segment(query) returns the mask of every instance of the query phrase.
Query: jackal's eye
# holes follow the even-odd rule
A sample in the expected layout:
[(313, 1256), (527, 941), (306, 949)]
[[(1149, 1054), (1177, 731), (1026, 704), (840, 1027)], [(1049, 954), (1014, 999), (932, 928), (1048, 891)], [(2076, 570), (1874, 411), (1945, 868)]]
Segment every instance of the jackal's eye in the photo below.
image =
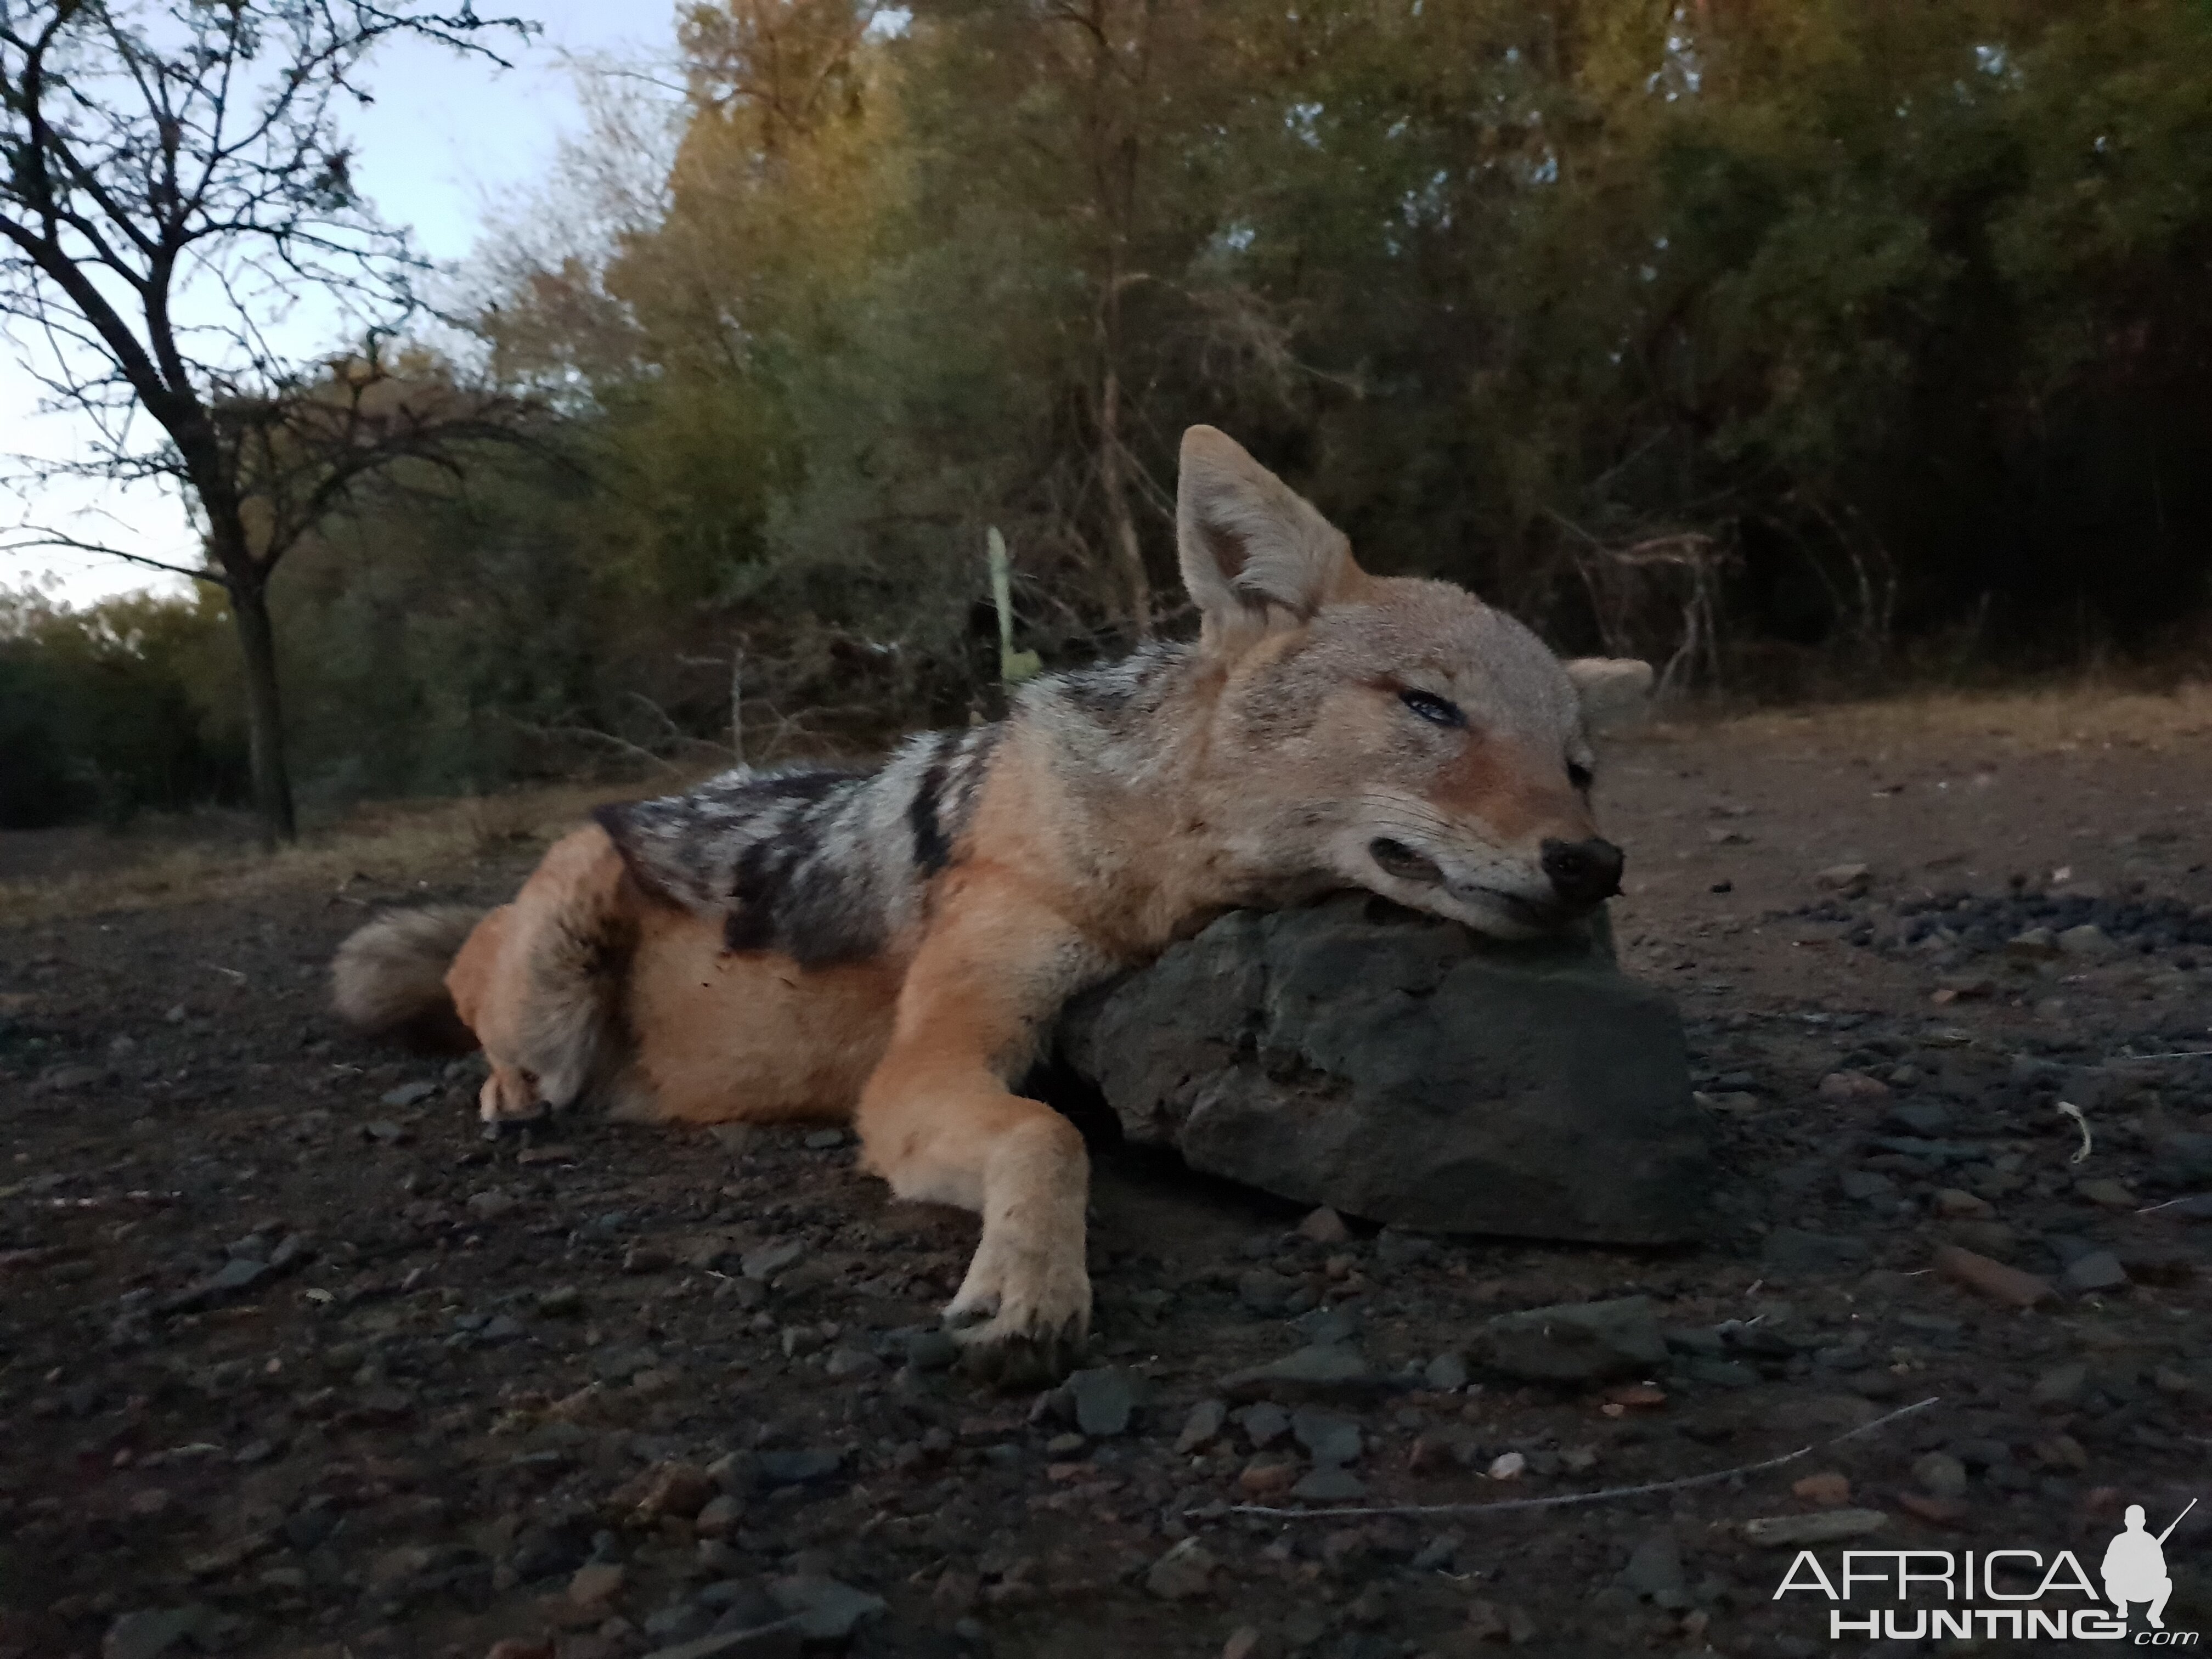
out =
[(1567, 775), (1571, 787), (1578, 791), (1586, 791), (1590, 788), (1594, 781), (1594, 774), (1589, 767), (1578, 762), (1570, 762), (1566, 766)]
[(1424, 720), (1437, 725), (1448, 727), (1464, 727), (1467, 723), (1465, 715), (1457, 705), (1445, 698), (1418, 690), (1407, 690), (1401, 692), (1401, 700), (1407, 708)]

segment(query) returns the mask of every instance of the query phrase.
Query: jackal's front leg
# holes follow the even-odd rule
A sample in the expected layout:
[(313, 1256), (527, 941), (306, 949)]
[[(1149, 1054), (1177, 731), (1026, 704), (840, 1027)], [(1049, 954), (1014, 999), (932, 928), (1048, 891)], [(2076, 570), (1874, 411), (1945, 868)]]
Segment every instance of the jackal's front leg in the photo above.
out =
[(1078, 1130), (1051, 1108), (1010, 1092), (1005, 1079), (1027, 1064), (1039, 1034), (1073, 991), (1111, 965), (1064, 919), (1006, 879), (982, 872), (956, 872), (938, 896), (936, 919), (905, 980), (890, 1046), (864, 1091), (857, 1120), (866, 1167), (887, 1180), (899, 1198), (955, 1204), (980, 1212), (983, 1231), (964, 1281), (945, 1315), (958, 1328), (969, 1369), (1008, 1386), (1059, 1376), (1074, 1364), (1087, 1333), (1091, 1302), (1085, 1253), (1088, 1159)]

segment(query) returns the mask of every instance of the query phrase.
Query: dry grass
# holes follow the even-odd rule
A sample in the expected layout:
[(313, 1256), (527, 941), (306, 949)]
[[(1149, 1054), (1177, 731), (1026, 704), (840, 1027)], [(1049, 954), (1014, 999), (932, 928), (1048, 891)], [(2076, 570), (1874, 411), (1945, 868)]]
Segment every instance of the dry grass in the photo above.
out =
[(305, 834), (298, 844), (269, 855), (233, 845), (200, 843), (176, 846), (100, 867), (36, 879), (0, 882), (0, 923), (30, 923), (62, 917), (210, 901), (305, 887), (336, 890), (363, 878), (384, 885), (449, 875), (476, 862), (528, 853), (574, 826), (592, 807), (608, 800), (634, 797), (637, 790), (610, 787), (562, 786), (449, 801), (374, 804), (357, 808), (342, 820)]

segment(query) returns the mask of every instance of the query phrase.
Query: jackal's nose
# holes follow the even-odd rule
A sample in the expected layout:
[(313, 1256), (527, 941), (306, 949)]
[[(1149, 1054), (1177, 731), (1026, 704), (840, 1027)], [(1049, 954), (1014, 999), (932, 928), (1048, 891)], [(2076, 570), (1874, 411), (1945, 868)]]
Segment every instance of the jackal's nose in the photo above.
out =
[(1625, 855), (1620, 848), (1600, 837), (1577, 842), (1547, 840), (1540, 846), (1540, 864), (1562, 902), (1578, 908), (1589, 908), (1620, 891), (1619, 881), (1625, 865)]

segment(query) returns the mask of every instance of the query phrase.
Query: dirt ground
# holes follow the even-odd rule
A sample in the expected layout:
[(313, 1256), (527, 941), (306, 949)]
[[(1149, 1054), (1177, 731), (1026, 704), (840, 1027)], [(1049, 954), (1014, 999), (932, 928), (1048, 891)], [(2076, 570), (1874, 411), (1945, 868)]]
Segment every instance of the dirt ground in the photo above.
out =
[[(836, 1651), (881, 1655), (1469, 1656), (1505, 1644), (1540, 1655), (2073, 1650), (2037, 1639), (1832, 1639), (1829, 1600), (1777, 1591), (1796, 1552), (1747, 1537), (1748, 1520), (1861, 1512), (1859, 1549), (2073, 1551), (2093, 1576), (2127, 1504), (2145, 1504), (2152, 1532), (2203, 1498), (2166, 1542), (2172, 1632), (2212, 1630), (2212, 1203), (2169, 1202), (2212, 1190), (2212, 693), (2170, 698), (2063, 697), (1905, 703), (1654, 728), (1611, 746), (1600, 793), (1631, 872), (1615, 918), (1625, 965), (1679, 998), (1723, 1176), (1710, 1239), (1656, 1254), (1373, 1233), (1310, 1241), (1295, 1208), (1146, 1162), (1099, 1159), (1092, 1237), (1098, 1397), (992, 1395), (945, 1370), (934, 1311), (958, 1282), (974, 1225), (957, 1212), (891, 1206), (836, 1132), (667, 1133), (575, 1119), (487, 1142), (468, 1109), (477, 1072), (382, 1051), (341, 1032), (325, 1010), (325, 966), (337, 940), (384, 902), (496, 900), (527, 866), (532, 843), (499, 827), (380, 861), (374, 843), (200, 899), (189, 882), (104, 911), (82, 880), (71, 915), (17, 888), (0, 963), (0, 1656), (368, 1656), (581, 1659)], [(1654, 1302), (1669, 1352), (1642, 1376), (1529, 1387), (1459, 1365), (1477, 1325), (1501, 1311), (1634, 1295)], [(1775, 1470), (1577, 1506), (1286, 1522), (1233, 1507), (1279, 1504), (1322, 1444), (1373, 1506), (1488, 1504), (1666, 1482), (1760, 1462), (1931, 1397), (1927, 1408)], [(1392, 1383), (1299, 1415), (1225, 1399), (1220, 1379), (1335, 1329)], [(1935, 1265), (1948, 1243), (2034, 1276), (1977, 1290)], [(2038, 1589), (2014, 1557), (1988, 1590)]]

